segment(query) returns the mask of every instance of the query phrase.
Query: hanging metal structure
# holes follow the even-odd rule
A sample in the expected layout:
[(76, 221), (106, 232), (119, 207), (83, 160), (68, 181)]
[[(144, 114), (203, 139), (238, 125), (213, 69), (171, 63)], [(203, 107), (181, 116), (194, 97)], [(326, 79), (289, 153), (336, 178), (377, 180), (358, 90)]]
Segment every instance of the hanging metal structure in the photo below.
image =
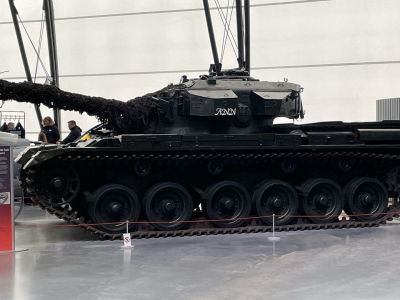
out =
[[(58, 64), (56, 40), (56, 35), (54, 19), (54, 11), (53, 4), (52, 0), (43, 0), (43, 9), (45, 16), (46, 27), (48, 47), (50, 68), (51, 74), (51, 79), (50, 84), (59, 87), (59, 79)], [(19, 24), (18, 15), (18, 11), (15, 6), (14, 0), (9, 0), (9, 4), (13, 22), (21, 55), (22, 60), (24, 67), (26, 78), (28, 82), (33, 82), (31, 73), (20, 28)], [(60, 128), (61, 122), (61, 114), (58, 108), (53, 109), (54, 120), (57, 127)], [(38, 104), (34, 104), (35, 110), (40, 128), (42, 125), (42, 115)], [(39, 60), (40, 59), (37, 51), (35, 50)]]

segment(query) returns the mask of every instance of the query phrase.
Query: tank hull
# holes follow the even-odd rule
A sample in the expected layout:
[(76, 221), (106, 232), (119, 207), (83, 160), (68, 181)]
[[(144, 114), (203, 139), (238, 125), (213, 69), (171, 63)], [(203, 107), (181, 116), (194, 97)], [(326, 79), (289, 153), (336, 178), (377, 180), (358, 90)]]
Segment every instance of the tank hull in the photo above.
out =
[(295, 230), (376, 226), (398, 214), (399, 140), (400, 125), (396, 122), (387, 123), (318, 123), (319, 131), (305, 131), (312, 129), (313, 125), (276, 127), (272, 133), (240, 135), (179, 135), (139, 134), (110, 137), (108, 142), (103, 138), (81, 146), (59, 148), (55, 146), (28, 151), (18, 159), (24, 162), (22, 181), (24, 187), (42, 207), (59, 217), (93, 232), (104, 238), (119, 238), (128, 220), (129, 230), (135, 238), (270, 231), (273, 217), (277, 230)]

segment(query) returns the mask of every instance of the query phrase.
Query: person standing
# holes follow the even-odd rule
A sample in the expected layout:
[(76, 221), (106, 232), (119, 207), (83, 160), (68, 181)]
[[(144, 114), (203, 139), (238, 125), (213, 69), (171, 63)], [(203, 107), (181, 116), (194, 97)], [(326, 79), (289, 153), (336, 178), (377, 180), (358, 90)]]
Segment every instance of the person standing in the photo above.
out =
[(80, 127), (75, 124), (77, 123), (73, 120), (69, 120), (71, 121), (68, 121), (68, 127), (70, 130), (70, 132), (68, 136), (60, 143), (65, 144), (66, 144), (74, 141), (80, 137), (82, 131)]
[[(41, 132), (39, 135), (39, 140), (41, 140), (50, 144), (56, 144), (60, 139), (60, 134), (58, 128), (56, 127), (54, 122), (52, 118), (48, 116), (46, 116), (43, 120), (43, 127)], [(43, 137), (43, 133), (46, 138), (44, 141)]]

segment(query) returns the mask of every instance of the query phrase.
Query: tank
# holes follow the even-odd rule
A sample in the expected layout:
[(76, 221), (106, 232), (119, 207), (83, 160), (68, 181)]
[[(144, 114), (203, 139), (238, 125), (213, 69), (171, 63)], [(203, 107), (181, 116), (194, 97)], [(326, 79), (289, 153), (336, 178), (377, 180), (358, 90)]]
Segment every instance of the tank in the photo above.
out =
[[(128, 230), (134, 238), (140, 238), (262, 232), (271, 231), (273, 226), (278, 231), (377, 226), (398, 215), (400, 122), (392, 121), (355, 123), (323, 122), (302, 125), (288, 124), (274, 125), (273, 120), (278, 117), (295, 119), (304, 117), (300, 85), (288, 82), (271, 82), (258, 80), (250, 76), (248, 51), (239, 53), (238, 69), (222, 70), (215, 50), (208, 3), (203, 0), (214, 58), (209, 74), (192, 79), (183, 76), (178, 84), (168, 86), (158, 91), (125, 102), (71, 93), (52, 86), (24, 82), (16, 83), (0, 80), (0, 99), (43, 104), (49, 107), (84, 112), (99, 119), (100, 124), (87, 132), (79, 139), (67, 145), (42, 145), (27, 148), (16, 160), (22, 165), (21, 182), (25, 190), (40, 206), (58, 217), (92, 232), (102, 238), (115, 239)], [(246, 30), (246, 46), (250, 35)], [(246, 23), (249, 11), (245, 9)]]
[[(286, 82), (274, 82), (258, 81), (248, 76), (224, 75), (201, 76), (197, 79), (183, 79), (180, 84), (169, 86), (155, 93), (126, 102), (85, 96), (62, 91), (53, 86), (28, 83), (12, 83), (0, 79), (0, 99), (34, 102), (39, 101), (47, 106), (87, 112), (98, 117), (103, 123), (85, 133), (79, 140), (67, 145), (41, 145), (27, 148), (16, 160), (22, 165), (21, 184), (38, 204), (57, 216), (93, 232), (104, 238), (118, 238), (126, 229), (126, 220), (134, 238), (246, 232), (270, 231), (273, 220), (277, 230), (288, 230), (375, 226), (397, 214), (400, 131), (400, 121), (359, 123), (325, 122), (302, 125), (285, 124), (273, 125), (274, 117), (299, 118), (303, 113), (299, 85)], [(338, 218), (344, 211), (348, 218)]]

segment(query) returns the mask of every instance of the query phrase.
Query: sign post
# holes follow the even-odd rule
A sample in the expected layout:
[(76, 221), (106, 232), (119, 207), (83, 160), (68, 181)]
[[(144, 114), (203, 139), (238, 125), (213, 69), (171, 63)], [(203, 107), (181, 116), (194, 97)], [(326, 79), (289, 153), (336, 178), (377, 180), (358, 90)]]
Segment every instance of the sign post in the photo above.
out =
[(121, 246), (121, 248), (126, 249), (131, 249), (135, 246), (132, 245), (131, 236), (129, 232), (129, 222), (127, 219), (126, 224), (126, 233), (123, 234), (123, 246)]
[(14, 251), (15, 247), (14, 238), (14, 228), (13, 207), (14, 203), (13, 186), (12, 148), (9, 146), (0, 146), (0, 252), (5, 251), (9, 252)]

